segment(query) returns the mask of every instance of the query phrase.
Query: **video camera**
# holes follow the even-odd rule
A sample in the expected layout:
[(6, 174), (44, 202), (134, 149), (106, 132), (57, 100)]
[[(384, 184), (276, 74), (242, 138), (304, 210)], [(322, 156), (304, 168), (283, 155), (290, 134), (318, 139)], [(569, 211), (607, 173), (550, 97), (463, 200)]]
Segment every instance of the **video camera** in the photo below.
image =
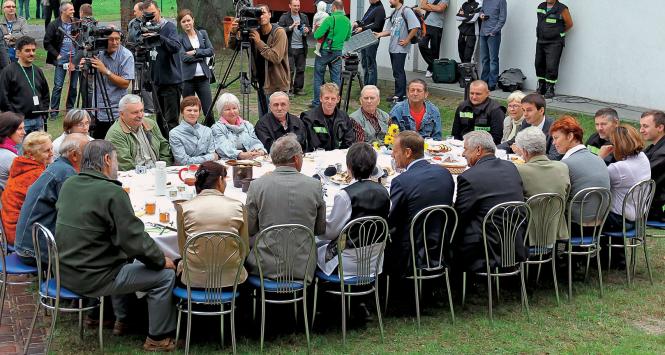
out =
[(158, 46), (159, 44), (160, 36), (159, 32), (161, 28), (161, 24), (154, 22), (155, 14), (153, 13), (144, 12), (141, 18), (140, 27), (140, 33), (134, 46), (137, 50), (141, 49), (147, 51)]
[(238, 30), (241, 34), (241, 39), (248, 41), (249, 39), (249, 31), (259, 29), (260, 25), (259, 19), (263, 13), (263, 9), (260, 7), (252, 7), (250, 3), (246, 0), (234, 0), (236, 18), (238, 18)]
[(118, 30), (111, 27), (98, 25), (98, 21), (91, 17), (85, 17), (78, 21), (72, 30), (72, 36), (77, 39), (76, 44), (78, 48), (83, 50), (84, 57), (88, 58), (93, 56), (97, 51), (108, 48), (108, 38), (113, 32)]

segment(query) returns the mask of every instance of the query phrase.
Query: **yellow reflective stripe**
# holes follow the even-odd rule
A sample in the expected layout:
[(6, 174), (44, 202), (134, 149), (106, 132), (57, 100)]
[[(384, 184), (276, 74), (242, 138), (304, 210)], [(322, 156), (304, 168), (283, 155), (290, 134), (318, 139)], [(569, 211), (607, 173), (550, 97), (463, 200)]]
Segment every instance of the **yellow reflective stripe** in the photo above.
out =
[(557, 19), (551, 18), (547, 18), (546, 21), (546, 23), (550, 23), (554, 24), (557, 23)]
[(567, 33), (564, 32), (560, 33), (561, 38), (562, 37), (565, 37), (567, 35), (565, 34)]
[(473, 112), (460, 112), (460, 118), (464, 118), (473, 119)]
[(594, 146), (588, 145), (587, 144), (587, 149), (592, 153), (596, 155), (598, 155), (600, 151), (600, 149)]
[(544, 79), (547, 83), (556, 84), (557, 82), (557, 80)]
[(474, 126), (474, 131), (484, 131), (488, 132), (490, 131), (490, 127), (480, 127), (476, 126), (475, 128)]
[(537, 13), (540, 13), (545, 14), (546, 12), (546, 10), (538, 8), (537, 11)]
[(315, 127), (317, 126), (313, 127), (314, 132), (318, 134), (328, 134), (328, 129), (325, 127)]

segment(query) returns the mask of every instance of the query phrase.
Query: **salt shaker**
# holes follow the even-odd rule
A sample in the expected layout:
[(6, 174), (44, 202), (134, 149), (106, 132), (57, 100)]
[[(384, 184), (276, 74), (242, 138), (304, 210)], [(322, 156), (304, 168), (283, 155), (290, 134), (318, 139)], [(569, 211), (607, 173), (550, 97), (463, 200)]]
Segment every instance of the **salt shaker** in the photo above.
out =
[(165, 196), (167, 192), (166, 189), (166, 162), (162, 161), (157, 161), (154, 171), (155, 183), (155, 192), (157, 196)]

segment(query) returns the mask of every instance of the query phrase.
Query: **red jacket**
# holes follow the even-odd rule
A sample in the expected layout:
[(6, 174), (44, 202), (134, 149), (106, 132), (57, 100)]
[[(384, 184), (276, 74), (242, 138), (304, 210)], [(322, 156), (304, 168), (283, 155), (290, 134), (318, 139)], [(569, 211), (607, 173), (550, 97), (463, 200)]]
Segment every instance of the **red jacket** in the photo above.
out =
[(28, 189), (39, 177), (45, 169), (45, 165), (29, 158), (23, 156), (19, 156), (14, 159), (9, 172), (9, 177), (4, 191), (1, 198), (2, 206), (1, 214), (3, 226), (6, 236), (7, 242), (12, 245), (14, 244), (17, 223), (19, 218), (19, 214), (27, 193)]

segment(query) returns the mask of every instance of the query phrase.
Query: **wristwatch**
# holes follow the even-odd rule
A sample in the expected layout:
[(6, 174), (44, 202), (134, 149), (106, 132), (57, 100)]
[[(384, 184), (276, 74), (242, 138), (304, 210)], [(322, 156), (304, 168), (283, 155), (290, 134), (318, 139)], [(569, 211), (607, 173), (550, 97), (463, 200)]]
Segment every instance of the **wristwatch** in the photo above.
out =
[(111, 75), (111, 71), (108, 69), (107, 69), (105, 74), (107, 75), (105, 76), (110, 76)]

